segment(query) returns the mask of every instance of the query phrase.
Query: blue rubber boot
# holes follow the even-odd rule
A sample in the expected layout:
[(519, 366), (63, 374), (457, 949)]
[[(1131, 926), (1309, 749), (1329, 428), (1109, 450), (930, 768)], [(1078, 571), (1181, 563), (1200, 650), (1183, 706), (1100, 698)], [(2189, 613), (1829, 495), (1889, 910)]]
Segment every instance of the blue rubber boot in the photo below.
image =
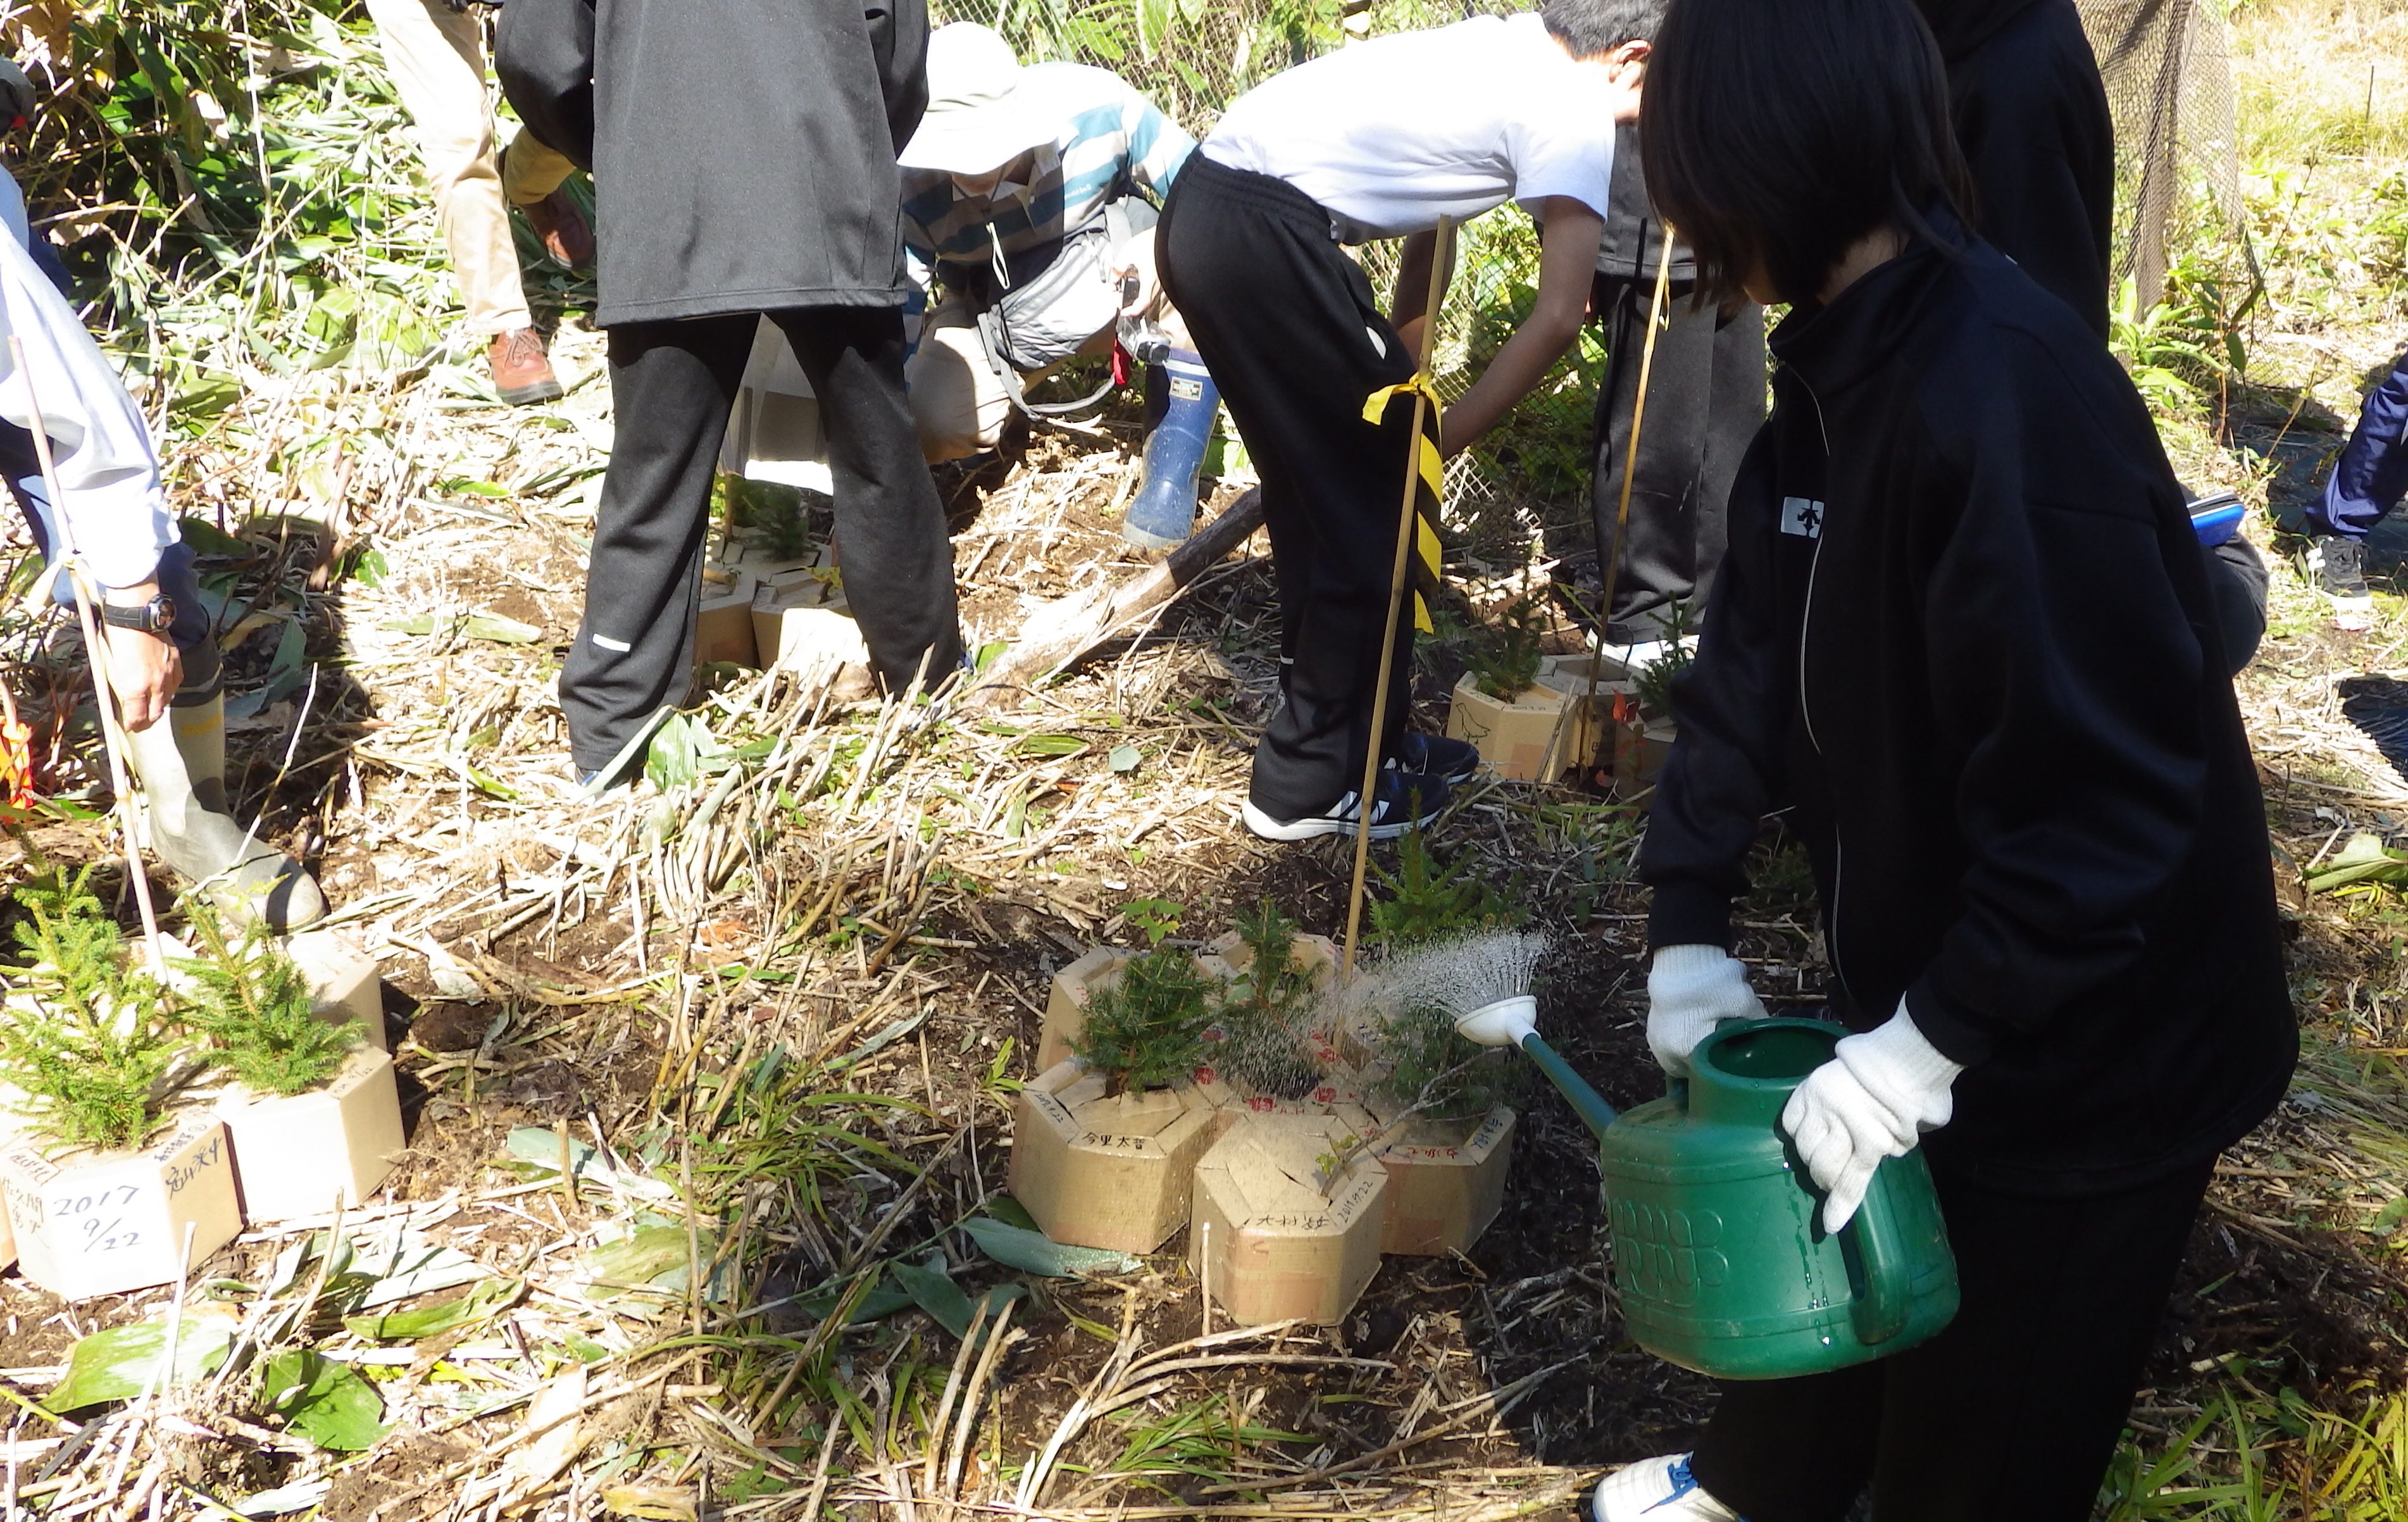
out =
[(1193, 531), (1197, 510), (1198, 476), (1219, 408), (1218, 392), (1198, 354), (1172, 348), (1165, 363), (1169, 400), (1164, 416), (1150, 434), (1143, 452), (1143, 480), (1125, 519), (1121, 535), (1129, 542), (1151, 551), (1168, 551), (1185, 541)]

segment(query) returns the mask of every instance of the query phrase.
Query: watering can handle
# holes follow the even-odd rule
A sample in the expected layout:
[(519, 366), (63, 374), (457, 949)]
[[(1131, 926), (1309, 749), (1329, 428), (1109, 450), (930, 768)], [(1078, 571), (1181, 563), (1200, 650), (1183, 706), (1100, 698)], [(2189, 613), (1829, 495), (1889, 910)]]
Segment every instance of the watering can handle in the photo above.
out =
[(1875, 1175), (1855, 1214), (1842, 1230), (1843, 1240), (1852, 1238), (1863, 1273), (1863, 1287), (1851, 1305), (1851, 1322), (1860, 1343), (1870, 1345), (1887, 1341), (1904, 1331), (1912, 1313), (1912, 1289), (1908, 1256), (1884, 1174), (1890, 1166), (1885, 1162)]

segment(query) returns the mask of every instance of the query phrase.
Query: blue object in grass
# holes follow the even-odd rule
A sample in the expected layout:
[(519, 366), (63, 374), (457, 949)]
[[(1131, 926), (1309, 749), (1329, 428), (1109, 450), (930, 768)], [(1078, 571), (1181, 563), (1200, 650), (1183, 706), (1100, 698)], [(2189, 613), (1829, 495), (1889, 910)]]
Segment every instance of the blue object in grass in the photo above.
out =
[(2225, 543), (2236, 534), (2246, 511), (2245, 504), (2235, 495), (2228, 491), (2196, 499), (2187, 505), (2194, 530), (2202, 546), (2212, 547)]

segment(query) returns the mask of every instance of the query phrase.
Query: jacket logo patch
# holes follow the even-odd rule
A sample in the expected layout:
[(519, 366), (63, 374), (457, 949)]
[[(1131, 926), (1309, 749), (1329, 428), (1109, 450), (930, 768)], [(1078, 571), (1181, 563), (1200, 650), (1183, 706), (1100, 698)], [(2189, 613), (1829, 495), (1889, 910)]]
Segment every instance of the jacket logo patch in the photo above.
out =
[(1819, 538), (1827, 507), (1821, 501), (1797, 496), (1787, 496), (1783, 499), (1781, 528), (1783, 534), (1811, 538)]

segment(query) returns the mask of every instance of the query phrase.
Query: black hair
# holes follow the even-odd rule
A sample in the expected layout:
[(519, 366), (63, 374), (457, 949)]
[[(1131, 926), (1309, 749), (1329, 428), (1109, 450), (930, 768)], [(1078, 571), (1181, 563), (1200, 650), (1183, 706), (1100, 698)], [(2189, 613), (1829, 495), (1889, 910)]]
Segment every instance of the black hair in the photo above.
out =
[(1577, 59), (1589, 59), (1605, 54), (1629, 41), (1651, 41), (1665, 12), (1665, 0), (1546, 0), (1541, 12), (1545, 27)]
[(1953, 133), (1944, 65), (1931, 34), (1909, 0), (1671, 0), (1650, 55), (1640, 124), (1645, 177), (1654, 202), (1695, 253), (1700, 298), (1729, 301), (1756, 266), (1785, 301), (1812, 301), (1851, 244), (1883, 225), (1940, 241), (1926, 214), (1943, 211), (1970, 223), (1971, 180)]

